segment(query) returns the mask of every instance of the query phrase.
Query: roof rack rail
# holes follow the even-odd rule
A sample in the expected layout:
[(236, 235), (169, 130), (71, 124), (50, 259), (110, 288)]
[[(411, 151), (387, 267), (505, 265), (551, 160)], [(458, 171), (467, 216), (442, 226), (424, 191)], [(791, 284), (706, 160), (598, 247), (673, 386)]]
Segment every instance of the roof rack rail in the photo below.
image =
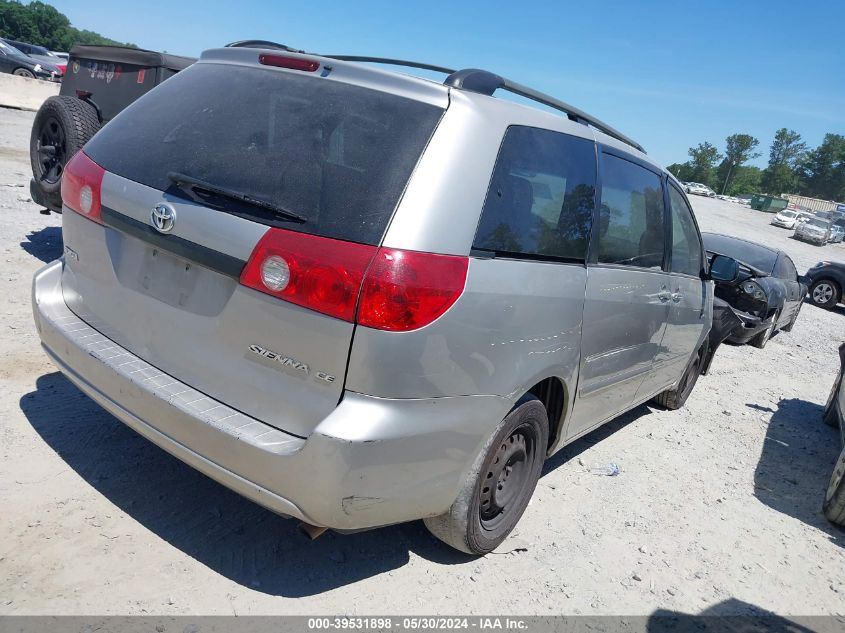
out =
[(475, 69), (464, 69), (451, 74), (443, 81), (446, 85), (491, 95), (499, 88), (543, 104), (547, 106), (565, 113), (571, 120), (587, 124), (645, 153), (641, 145), (609, 125), (579, 109), (551, 96), (487, 71)]
[(609, 125), (577, 108), (553, 97), (485, 70), (475, 69), (455, 70), (435, 65), (405, 60), (364, 56), (338, 55), (321, 55), (325, 57), (342, 61), (379, 63), (433, 71), (447, 74), (444, 84), (449, 86), (492, 96), (498, 88), (537, 102), (564, 113), (571, 120), (589, 125), (610, 136), (645, 153), (644, 148), (638, 143)]
[(336, 59), (341, 61), (360, 62), (368, 62), (408, 67), (443, 73), (449, 75), (455, 72), (455, 70), (435, 65), (405, 60), (365, 56), (341, 55), (319, 55), (327, 58)]

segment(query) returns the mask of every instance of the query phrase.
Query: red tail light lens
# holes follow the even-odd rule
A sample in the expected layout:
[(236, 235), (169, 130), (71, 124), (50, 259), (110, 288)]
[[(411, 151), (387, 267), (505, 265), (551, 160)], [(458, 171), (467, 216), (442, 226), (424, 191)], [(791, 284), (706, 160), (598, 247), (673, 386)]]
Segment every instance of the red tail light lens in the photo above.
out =
[(78, 151), (66, 165), (62, 176), (61, 193), (63, 203), (74, 211), (98, 223), (102, 223), (101, 216), (101, 187), (105, 170), (88, 157), (83, 151)]
[(259, 61), (262, 65), (266, 65), (308, 72), (314, 72), (319, 68), (320, 64), (316, 61), (303, 58), (285, 56), (273, 54), (259, 54)]
[(341, 319), (353, 322), (359, 292), (364, 275), (376, 251), (375, 247), (272, 228), (266, 232), (255, 248), (242, 272), (240, 280), (243, 285), (304, 307)]
[(469, 258), (381, 248), (365, 278), (357, 318), (358, 324), (373, 328), (392, 331), (408, 331), (423, 327), (431, 323), (447, 311), (461, 295), (465, 286)]
[(357, 321), (360, 325), (388, 331), (409, 331), (426, 326), (446, 312), (464, 291), (469, 258), (382, 248), (278, 229), (270, 228), (256, 246), (241, 274), (240, 281), (243, 285), (301, 306), (350, 322)]

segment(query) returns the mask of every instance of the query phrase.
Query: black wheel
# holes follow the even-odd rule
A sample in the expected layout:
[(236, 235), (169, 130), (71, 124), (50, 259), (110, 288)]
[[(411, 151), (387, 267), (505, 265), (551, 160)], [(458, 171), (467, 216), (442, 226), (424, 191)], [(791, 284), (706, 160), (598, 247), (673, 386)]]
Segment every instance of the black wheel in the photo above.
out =
[(701, 371), (702, 355), (702, 350), (699, 350), (685, 371), (676, 389), (668, 390), (661, 393), (652, 400), (657, 404), (669, 410), (676, 410), (683, 407), (690, 394), (692, 393)]
[(456, 500), (445, 514), (425, 519), (424, 523), (431, 533), (446, 544), (467, 553), (481, 555), (488, 553), (501, 544), (519, 521), (535, 489), (545, 457), (548, 439), (548, 420), (545, 408), (537, 398), (529, 395), (520, 400), (500, 424), (477, 458)]
[(34, 79), (36, 75), (29, 70), (25, 68), (18, 68), (13, 71), (13, 75)]
[(38, 111), (33, 125), (30, 142), (30, 155), (34, 181), (48, 203), (56, 208), (61, 209), (61, 180), (65, 163), (99, 130), (100, 126), (96, 111), (93, 106), (78, 98), (66, 96), (54, 96), (47, 99)]
[(748, 343), (750, 345), (759, 349), (763, 349), (775, 332), (780, 312), (773, 314), (769, 324), (766, 329), (754, 336)]
[(837, 377), (827, 401), (823, 414), (823, 421), (828, 425), (835, 428), (839, 428), (839, 421), (836, 409), (836, 399), (837, 401), (842, 379), (842, 374), (840, 373)]
[(823, 510), (826, 517), (829, 521), (841, 526), (845, 526), (845, 448), (843, 448), (837, 460), (827, 489), (823, 506)]
[(810, 287), (808, 293), (810, 302), (814, 305), (826, 309), (830, 309), (836, 306), (841, 297), (841, 289), (837, 283), (829, 279), (818, 279)]

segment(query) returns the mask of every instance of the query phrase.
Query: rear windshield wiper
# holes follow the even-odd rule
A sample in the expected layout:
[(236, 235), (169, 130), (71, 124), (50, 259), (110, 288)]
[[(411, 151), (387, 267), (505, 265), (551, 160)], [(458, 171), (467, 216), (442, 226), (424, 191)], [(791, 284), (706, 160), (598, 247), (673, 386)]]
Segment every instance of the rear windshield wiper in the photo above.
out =
[(304, 223), (308, 221), (306, 217), (269, 202), (232, 189), (225, 188), (179, 172), (168, 172), (168, 179), (178, 186), (199, 190), (257, 207), (268, 210), (283, 218), (300, 223)]

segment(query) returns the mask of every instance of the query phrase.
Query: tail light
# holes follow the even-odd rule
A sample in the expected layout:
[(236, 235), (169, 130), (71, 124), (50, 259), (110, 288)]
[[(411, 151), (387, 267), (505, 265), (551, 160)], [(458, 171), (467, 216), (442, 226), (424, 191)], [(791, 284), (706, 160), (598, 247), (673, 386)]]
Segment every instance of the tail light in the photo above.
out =
[(242, 272), (240, 280), (242, 284), (301, 306), (347, 321), (353, 321), (360, 287), (366, 271), (376, 251), (376, 247), (271, 228), (265, 234), (255, 248)]
[(240, 281), (243, 285), (284, 300), (350, 322), (356, 322), (371, 328), (393, 331), (409, 331), (426, 326), (446, 312), (463, 292), (468, 268), (468, 258), (377, 247), (271, 228), (265, 234), (255, 248), (241, 275)]
[(61, 194), (63, 203), (72, 210), (98, 223), (102, 223), (101, 216), (101, 187), (105, 170), (88, 157), (83, 151), (78, 151), (65, 166), (62, 177)]
[(437, 319), (451, 307), (463, 292), (468, 268), (468, 258), (410, 251), (381, 248), (365, 278), (357, 318), (359, 324), (372, 328), (395, 331), (407, 331), (421, 328)]

